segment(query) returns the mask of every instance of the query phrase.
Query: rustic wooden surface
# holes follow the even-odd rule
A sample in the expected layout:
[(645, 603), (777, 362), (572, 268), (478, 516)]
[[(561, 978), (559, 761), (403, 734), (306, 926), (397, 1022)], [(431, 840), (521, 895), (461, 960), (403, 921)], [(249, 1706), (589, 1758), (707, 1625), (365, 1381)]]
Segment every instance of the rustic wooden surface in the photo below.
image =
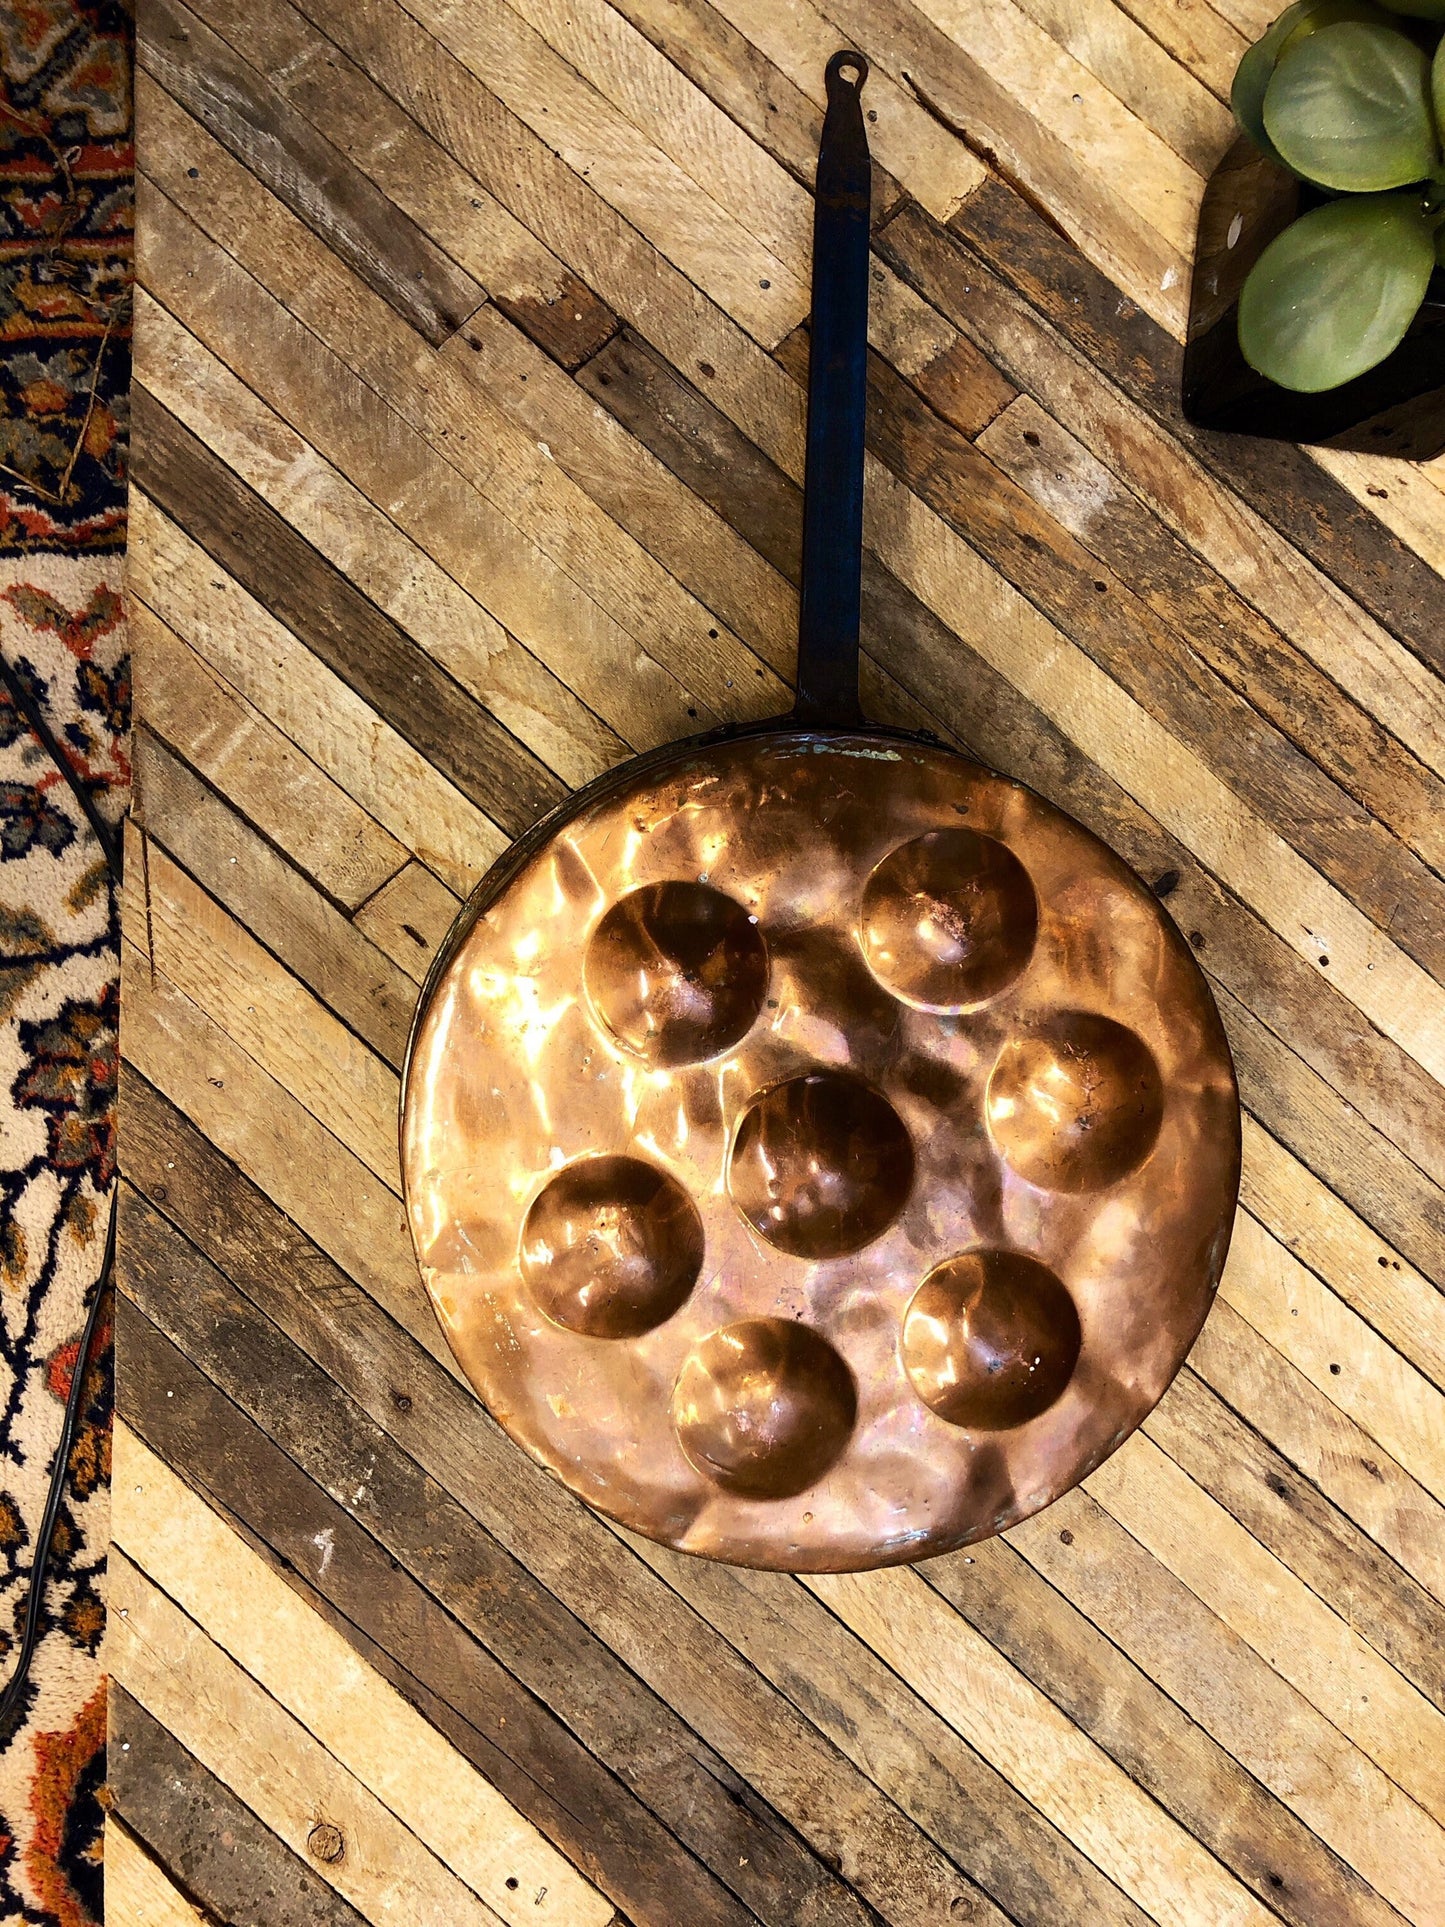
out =
[[(1196, 205), (1229, 135), (1227, 83), (1269, 0), (191, 0), (147, 0), (140, 42), (141, 244), (131, 582), (140, 685), (126, 920), (123, 1270), (113, 1583), (112, 1918), (119, 1922), (676, 1924), (1059, 1923), (1445, 1923), (1445, 1107), (1445, 476), (1189, 432), (1175, 406)], [(636, 748), (785, 705), (795, 621), (811, 181), (825, 57), (853, 36), (866, 52), (877, 181), (864, 686), (876, 717), (934, 728), (1079, 814), (1156, 885), (1214, 981), (1246, 1101), (1244, 1204), (1218, 1306), (1177, 1385), (1141, 1432), (1078, 1491), (1005, 1538), (912, 1571), (801, 1581), (707, 1566), (636, 1541), (583, 1510), (504, 1440), (455, 1373), (416, 1277), (397, 1196), (396, 1080), (418, 982), (463, 893), (551, 801)]]

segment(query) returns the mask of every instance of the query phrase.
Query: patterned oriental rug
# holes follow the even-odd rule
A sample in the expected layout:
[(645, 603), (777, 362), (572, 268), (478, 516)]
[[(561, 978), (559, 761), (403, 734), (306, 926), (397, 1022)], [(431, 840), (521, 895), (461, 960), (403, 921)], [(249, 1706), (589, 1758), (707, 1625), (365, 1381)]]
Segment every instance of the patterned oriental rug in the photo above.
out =
[[(130, 70), (131, 22), (125, 6), (76, 0), (0, 0), (0, 645), (106, 817), (118, 822), (128, 802), (129, 669), (122, 613), (133, 176)], [(101, 852), (70, 790), (0, 686), (0, 1687), (15, 1669), (34, 1553), (88, 1301), (99, 1272), (115, 1163), (119, 911)], [(102, 1918), (105, 1691), (99, 1667), (108, 1530), (110, 1323), (102, 1313), (46, 1579), (40, 1640), (18, 1710), (0, 1737), (0, 1920), (83, 1927)]]

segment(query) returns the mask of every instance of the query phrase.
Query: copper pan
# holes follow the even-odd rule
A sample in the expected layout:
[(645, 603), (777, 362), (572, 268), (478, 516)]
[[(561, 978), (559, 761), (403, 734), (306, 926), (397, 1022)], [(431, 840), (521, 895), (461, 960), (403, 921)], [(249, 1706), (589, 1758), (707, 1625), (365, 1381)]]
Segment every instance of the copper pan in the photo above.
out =
[(1071, 1488), (1137, 1428), (1176, 1374), (1208, 1311), (1228, 1246), (1239, 1180), (1240, 1118), (1230, 1054), (1208, 985), (1168, 916), (1130, 870), (1087, 830), (1034, 793), (934, 743), (867, 724), (857, 700), (869, 190), (859, 54), (832, 59), (818, 173), (797, 707), (787, 718), (692, 739), (633, 760), (588, 786), (522, 838), (481, 884), (446, 941), (423, 991), (403, 1082), (402, 1155), (409, 1220), (425, 1282), (456, 1357), (491, 1413), (523, 1447), (597, 1510), (660, 1542), (738, 1564), (824, 1572), (911, 1561), (999, 1532)]

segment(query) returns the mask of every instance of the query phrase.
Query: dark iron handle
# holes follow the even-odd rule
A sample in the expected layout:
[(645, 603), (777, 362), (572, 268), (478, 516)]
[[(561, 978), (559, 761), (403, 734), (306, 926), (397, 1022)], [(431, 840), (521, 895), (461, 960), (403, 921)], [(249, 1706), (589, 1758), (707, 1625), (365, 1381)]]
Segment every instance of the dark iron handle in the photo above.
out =
[(803, 536), (796, 705), (792, 720), (809, 727), (846, 727), (860, 723), (859, 663), (871, 168), (860, 95), (869, 67), (860, 53), (842, 49), (831, 58), (826, 69), (827, 108), (820, 145), (815, 194), (811, 337), (803, 511)]

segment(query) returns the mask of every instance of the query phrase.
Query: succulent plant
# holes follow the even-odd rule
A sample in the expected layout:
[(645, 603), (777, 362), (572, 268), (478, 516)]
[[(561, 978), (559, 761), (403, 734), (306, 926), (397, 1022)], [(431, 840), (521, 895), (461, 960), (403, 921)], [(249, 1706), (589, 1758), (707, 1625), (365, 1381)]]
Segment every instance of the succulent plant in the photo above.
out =
[(1414, 321), (1438, 259), (1445, 261), (1445, 167), (1440, 133), (1445, 124), (1445, 0), (1297, 0), (1242, 57), (1231, 94), (1236, 120), (1263, 153), (1330, 197), (1301, 215), (1263, 250), (1242, 287), (1237, 320), (1241, 350), (1252, 368), (1284, 387), (1307, 393), (1333, 388), (1374, 367), (1395, 349)]

